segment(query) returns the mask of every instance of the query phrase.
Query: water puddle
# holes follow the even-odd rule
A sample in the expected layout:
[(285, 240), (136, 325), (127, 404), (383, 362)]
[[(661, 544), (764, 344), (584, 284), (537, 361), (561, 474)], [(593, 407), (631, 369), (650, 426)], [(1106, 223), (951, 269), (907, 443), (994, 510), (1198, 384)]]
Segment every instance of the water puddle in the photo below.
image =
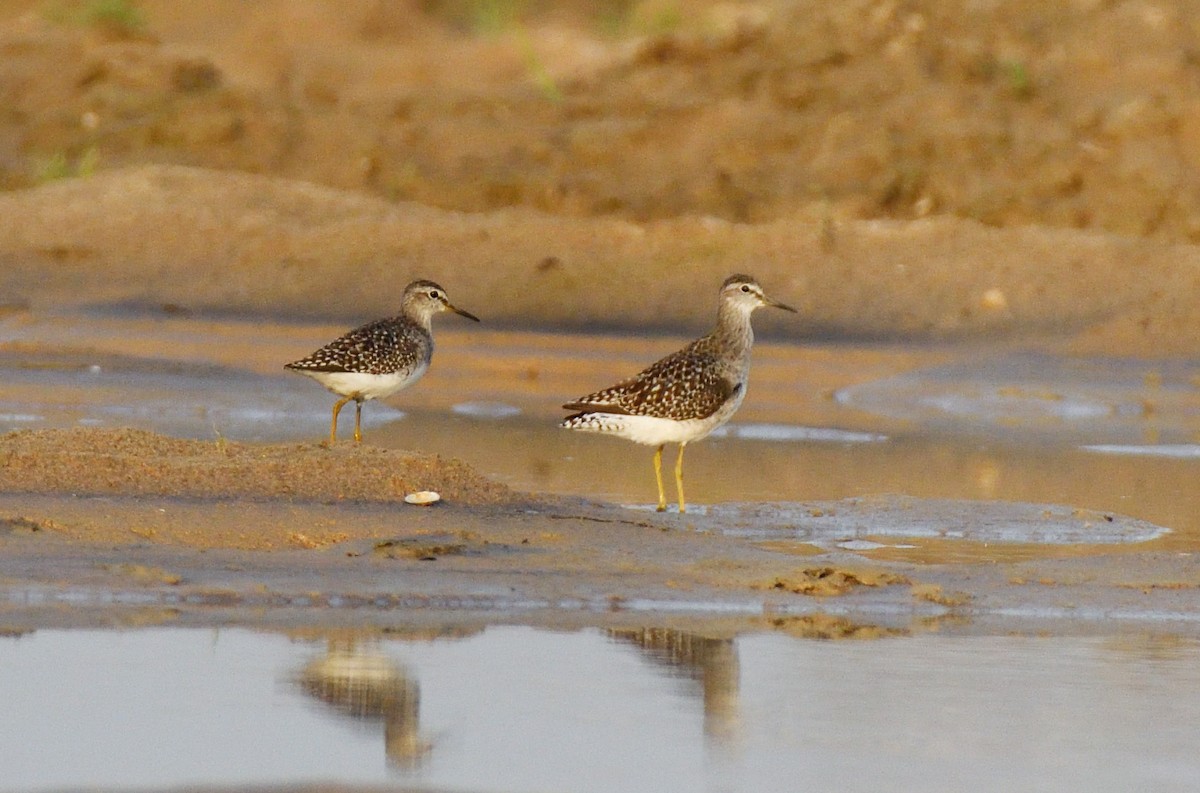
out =
[(846, 542), (878, 537), (964, 540), (968, 542), (1057, 545), (1142, 543), (1162, 537), (1171, 530), (1147, 522), (1116, 515), (1048, 504), (930, 499), (893, 495), (800, 504), (768, 503), (714, 505), (705, 510), (711, 526), (726, 534), (757, 539), (793, 539), (820, 545), (847, 548)]
[(518, 627), (398, 630), (392, 633), (268, 634), (237, 630), (43, 631), (0, 640), (2, 790), (121, 789), (328, 783), (482, 791), (748, 791), (805, 789), (960, 791), (967, 780), (974, 791), (1187, 790), (1200, 776), (1200, 756), (1193, 750), (1200, 714), (1180, 692), (1200, 687), (1200, 643), (1166, 635), (1058, 638), (913, 636), (818, 615), (777, 619), (772, 631), (710, 636), (660, 628), (555, 632)]
[(1145, 440), (1148, 434), (1160, 439), (1193, 440), (1200, 429), (1200, 367), (1189, 361), (1147, 361), (1127, 359), (1057, 357), (1033, 352), (975, 357), (840, 389), (834, 397), (841, 404), (888, 417), (975, 434), (1003, 432), (1007, 434), (1076, 437), (1092, 443), (1133, 443)]

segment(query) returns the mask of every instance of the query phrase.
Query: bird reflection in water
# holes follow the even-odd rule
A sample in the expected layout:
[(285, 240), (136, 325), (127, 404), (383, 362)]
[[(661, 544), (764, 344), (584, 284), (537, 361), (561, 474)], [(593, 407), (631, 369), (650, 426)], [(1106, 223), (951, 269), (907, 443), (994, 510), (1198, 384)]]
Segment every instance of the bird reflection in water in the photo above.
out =
[(308, 695), (330, 706), (340, 713), (357, 721), (368, 723), (383, 722), (386, 755), (390, 764), (401, 769), (415, 769), (425, 760), (433, 746), (421, 734), (419, 728), (420, 687), (402, 664), (382, 652), (372, 643), (361, 643), (352, 639), (333, 639), (328, 642), (325, 654), (308, 662), (295, 676), (296, 683)]
[(728, 742), (736, 737), (738, 724), (739, 664), (736, 647), (733, 638), (712, 638), (672, 629), (658, 628), (614, 629), (608, 631), (609, 636), (618, 642), (634, 645), (655, 662), (665, 665), (673, 676), (683, 677), (698, 682), (702, 690), (705, 735), (722, 742)]

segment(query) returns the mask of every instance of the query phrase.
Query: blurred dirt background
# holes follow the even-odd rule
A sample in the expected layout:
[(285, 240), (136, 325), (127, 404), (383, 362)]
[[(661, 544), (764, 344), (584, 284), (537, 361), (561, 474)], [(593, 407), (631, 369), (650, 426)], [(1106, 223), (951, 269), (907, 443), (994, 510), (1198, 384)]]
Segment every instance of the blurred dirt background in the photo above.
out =
[(1190, 310), (1200, 279), (1200, 4), (1128, 0), (788, 0), (754, 2), (454, 0), (0, 0), (0, 207), (0, 300), (12, 310), (96, 304), (358, 320), (389, 312), (408, 277), (435, 277), (461, 302), (502, 326), (693, 329), (709, 324), (715, 287), (729, 271), (750, 270), (779, 298), (803, 308), (801, 322), (763, 317), (767, 333), (812, 338), (1066, 337), (1071, 351), (1160, 354), (1200, 352), (1200, 322)]

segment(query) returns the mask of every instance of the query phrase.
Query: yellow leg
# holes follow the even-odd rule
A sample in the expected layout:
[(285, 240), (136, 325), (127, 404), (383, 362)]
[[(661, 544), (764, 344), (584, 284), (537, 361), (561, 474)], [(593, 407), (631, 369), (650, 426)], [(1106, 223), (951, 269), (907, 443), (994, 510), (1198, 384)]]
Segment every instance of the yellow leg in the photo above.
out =
[(346, 397), (336, 402), (333, 407), (330, 437), (330, 445), (336, 444), (336, 436), (337, 422), (340, 411), (345, 404), (350, 401), (350, 397)]
[(362, 401), (356, 401), (355, 439), (355, 443), (361, 443), (361, 419)]
[(681, 514), (686, 512), (683, 484), (683, 456), (686, 443), (681, 443), (679, 449), (675, 470), (675, 474), (679, 503), (679, 511)]
[(655, 471), (658, 489), (659, 501), (657, 511), (661, 512), (666, 510), (666, 502), (662, 479), (661, 464), (662, 453), (664, 446), (660, 445), (657, 449), (654, 458)]

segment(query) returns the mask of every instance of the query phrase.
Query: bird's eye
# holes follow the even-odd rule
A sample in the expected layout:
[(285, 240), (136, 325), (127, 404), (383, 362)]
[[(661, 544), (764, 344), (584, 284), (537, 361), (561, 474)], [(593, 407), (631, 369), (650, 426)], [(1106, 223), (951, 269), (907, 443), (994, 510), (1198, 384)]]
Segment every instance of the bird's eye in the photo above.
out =
[(744, 293), (749, 293), (751, 290), (749, 286), (747, 285), (742, 285), (740, 290)]
[(441, 295), (439, 291), (435, 290), (430, 290), (429, 296), (433, 299), (440, 299)]

